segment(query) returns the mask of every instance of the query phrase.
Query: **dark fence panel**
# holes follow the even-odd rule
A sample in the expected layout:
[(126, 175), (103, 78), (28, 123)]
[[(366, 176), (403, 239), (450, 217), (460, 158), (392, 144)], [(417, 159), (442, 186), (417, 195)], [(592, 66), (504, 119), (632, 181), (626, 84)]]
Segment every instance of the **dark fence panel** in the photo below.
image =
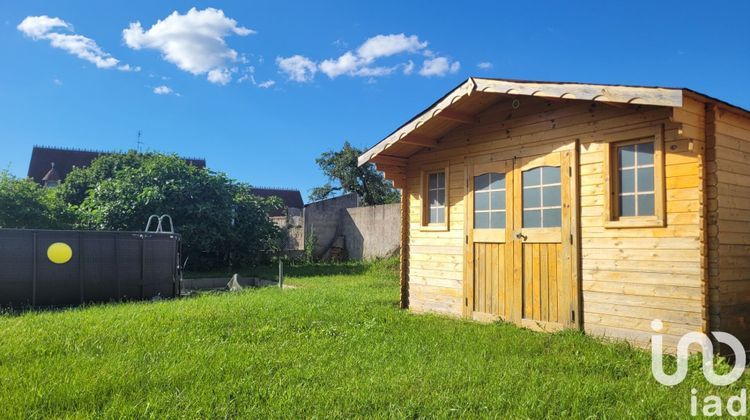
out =
[[(179, 295), (179, 235), (162, 233), (30, 230), (0, 229), (0, 306), (8, 307), (49, 306), (66, 306), (92, 302), (150, 299), (156, 297), (171, 298)], [(72, 256), (63, 263), (55, 263), (47, 256), (50, 246), (56, 243), (66, 244), (72, 252)]]

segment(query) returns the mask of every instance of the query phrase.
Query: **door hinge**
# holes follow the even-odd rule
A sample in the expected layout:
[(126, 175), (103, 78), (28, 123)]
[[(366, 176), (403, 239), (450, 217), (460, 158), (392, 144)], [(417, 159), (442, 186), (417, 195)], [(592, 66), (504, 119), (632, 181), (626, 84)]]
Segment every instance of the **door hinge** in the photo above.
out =
[(570, 240), (570, 241), (571, 246), (574, 242), (574, 239), (573, 234), (570, 234), (569, 238)]
[(571, 313), (571, 321), (574, 322), (575, 322), (575, 310), (572, 310)]
[(465, 244), (468, 244), (468, 235), (466, 235), (465, 238)]
[(571, 178), (573, 174), (572, 171), (572, 166), (569, 166), (569, 175)]
[(465, 306), (468, 306), (468, 297), (466, 297), (465, 300)]

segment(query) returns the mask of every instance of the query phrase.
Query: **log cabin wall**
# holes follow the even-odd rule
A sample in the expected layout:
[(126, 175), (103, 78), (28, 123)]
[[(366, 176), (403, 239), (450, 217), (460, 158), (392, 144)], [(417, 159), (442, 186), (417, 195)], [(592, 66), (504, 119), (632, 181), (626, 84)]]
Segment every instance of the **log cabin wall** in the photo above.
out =
[(711, 292), (712, 311), (712, 321), (711, 329), (728, 332), (736, 336), (747, 346), (750, 342), (750, 222), (750, 141), (750, 118), (715, 106), (709, 106), (707, 110), (709, 120), (713, 122), (715, 141), (715, 181), (717, 185), (716, 192), (715, 213), (714, 266), (712, 271), (714, 275)]
[[(703, 107), (697, 100), (678, 115), (689, 121), (685, 123), (676, 118), (672, 108), (629, 105), (612, 105), (587, 101), (547, 100), (523, 96), (515, 110), (511, 100), (504, 99), (478, 115), (479, 123), (460, 126), (441, 138), (437, 146), (417, 153), (408, 159), (404, 194), (408, 195), (409, 212), (408, 253), (409, 305), (414, 312), (437, 312), (459, 317), (464, 314), (464, 232), (466, 184), (464, 159), (489, 154), (526, 156), (552, 150), (566, 150), (578, 146), (580, 165), (580, 247), (581, 265), (575, 274), (581, 276), (582, 327), (588, 332), (646, 345), (651, 336), (650, 322), (657, 317), (664, 322), (665, 341), (672, 346), (678, 337), (688, 331), (703, 331), (707, 314), (704, 298), (706, 270), (701, 235), (703, 231), (703, 152), (705, 137)], [(605, 228), (605, 183), (610, 180), (604, 169), (606, 142), (640, 137), (660, 129), (664, 140), (666, 223), (664, 227), (632, 228)], [(449, 229), (442, 231), (424, 231), (422, 224), (422, 166), (448, 162), (448, 181)]]

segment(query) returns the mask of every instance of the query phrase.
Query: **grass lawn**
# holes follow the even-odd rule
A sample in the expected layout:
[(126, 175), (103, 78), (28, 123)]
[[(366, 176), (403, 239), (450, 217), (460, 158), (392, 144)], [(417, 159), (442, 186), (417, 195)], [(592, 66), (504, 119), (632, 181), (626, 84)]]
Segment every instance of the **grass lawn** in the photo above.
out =
[(694, 365), (686, 381), (673, 389), (658, 384), (650, 374), (650, 353), (621, 344), (604, 343), (576, 332), (542, 334), (499, 323), (486, 325), (436, 316), (416, 315), (397, 309), (398, 283), (393, 260), (366, 265), (313, 266), (287, 269), (289, 283), (300, 287), (293, 289), (268, 288), (231, 294), (210, 294), (174, 301), (104, 305), (54, 312), (42, 312), (0, 316), (0, 417), (97, 417), (104, 416), (171, 417), (331, 417), (371, 416), (384, 417), (518, 416), (523, 417), (689, 417), (690, 389), (697, 388), (701, 396), (711, 393), (727, 396), (750, 384), (746, 377), (733, 386), (717, 389), (709, 385)]

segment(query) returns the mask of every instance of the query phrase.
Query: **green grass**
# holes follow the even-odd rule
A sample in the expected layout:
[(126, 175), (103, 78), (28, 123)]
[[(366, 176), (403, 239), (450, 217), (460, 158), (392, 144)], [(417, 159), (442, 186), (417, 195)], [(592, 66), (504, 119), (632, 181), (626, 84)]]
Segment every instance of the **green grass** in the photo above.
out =
[[(686, 382), (674, 388), (664, 387), (651, 378), (649, 353), (622, 344), (604, 343), (576, 332), (541, 334), (501, 323), (485, 325), (436, 316), (416, 315), (397, 309), (398, 283), (393, 260), (366, 265), (287, 267), (288, 283), (300, 286), (295, 289), (268, 288), (231, 294), (209, 294), (173, 301), (103, 305), (55, 312), (39, 312), (0, 316), (0, 417), (259, 417), (462, 417), (492, 416), (604, 418), (635, 417), (688, 417), (690, 389), (727, 396), (748, 385), (748, 380), (723, 389), (711, 388), (694, 365)], [(270, 268), (258, 274), (272, 275), (276, 269)]]

